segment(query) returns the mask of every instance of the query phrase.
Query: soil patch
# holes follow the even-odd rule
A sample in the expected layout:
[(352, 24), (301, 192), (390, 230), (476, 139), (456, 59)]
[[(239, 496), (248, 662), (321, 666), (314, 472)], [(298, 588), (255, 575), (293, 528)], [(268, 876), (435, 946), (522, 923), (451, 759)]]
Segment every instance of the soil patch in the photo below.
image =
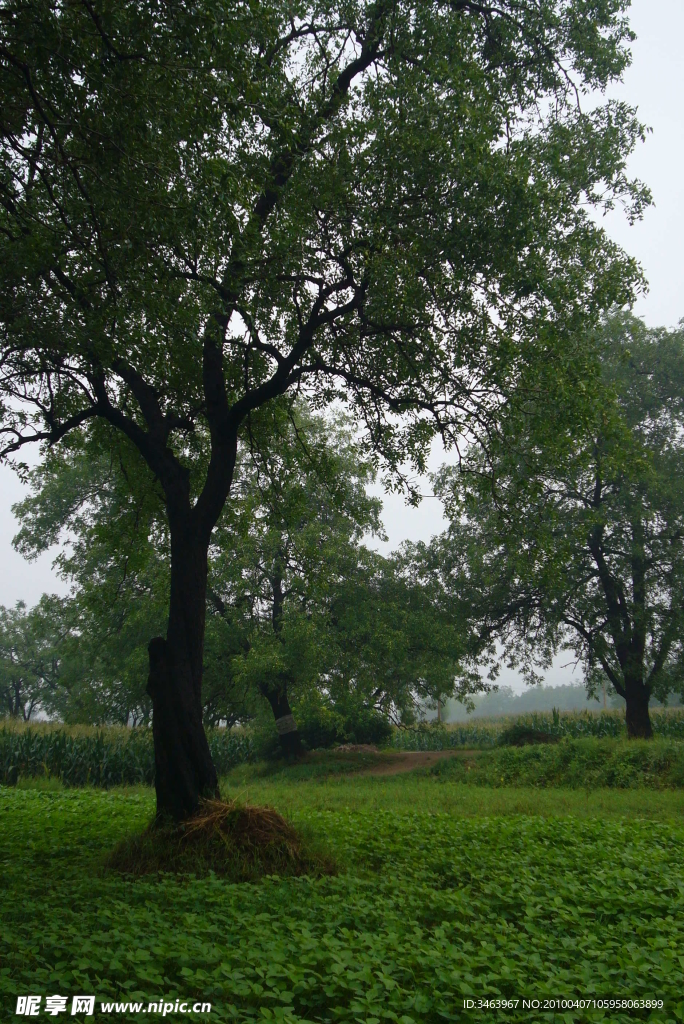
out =
[(405, 751), (382, 755), (375, 765), (355, 773), (359, 775), (390, 776), (410, 772), (416, 769), (428, 767), (441, 760), (457, 757), (471, 757), (480, 752), (472, 749), (462, 749), (457, 750), (427, 751)]

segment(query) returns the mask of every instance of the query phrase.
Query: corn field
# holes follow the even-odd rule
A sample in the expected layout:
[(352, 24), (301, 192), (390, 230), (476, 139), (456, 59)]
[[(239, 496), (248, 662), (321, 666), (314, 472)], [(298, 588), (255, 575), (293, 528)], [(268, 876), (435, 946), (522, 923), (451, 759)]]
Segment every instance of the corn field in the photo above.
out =
[[(14, 786), (20, 777), (43, 777), (59, 778), (65, 786), (91, 785), (105, 788), (126, 784), (152, 784), (154, 780), (154, 757), (152, 731), (148, 728), (123, 729), (71, 730), (64, 728), (10, 728), (0, 727), (0, 782)], [(210, 750), (219, 775), (224, 774), (237, 764), (252, 760), (253, 744), (250, 734), (236, 731), (216, 730), (208, 733)]]
[[(447, 724), (424, 724), (414, 728), (396, 729), (393, 734), (391, 746), (396, 749), (412, 751), (441, 750), (463, 747), (484, 748), (495, 746), (503, 732), (514, 726), (521, 726), (547, 733), (553, 736), (574, 738), (587, 737), (626, 737), (624, 711), (613, 710), (594, 713), (588, 711), (572, 712), (535, 712), (517, 716), (504, 716), (493, 719), (478, 719), (471, 723)], [(654, 736), (672, 739), (684, 739), (684, 709), (673, 709), (651, 710), (651, 718)]]

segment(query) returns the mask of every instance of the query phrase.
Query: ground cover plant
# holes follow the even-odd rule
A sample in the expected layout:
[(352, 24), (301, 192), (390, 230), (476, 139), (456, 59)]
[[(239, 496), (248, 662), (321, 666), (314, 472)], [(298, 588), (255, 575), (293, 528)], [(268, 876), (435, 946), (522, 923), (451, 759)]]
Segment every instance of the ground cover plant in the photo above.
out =
[[(3, 882), (1, 985), (5, 1018), (14, 1018), (15, 997), (26, 992), (94, 992), (99, 1002), (187, 998), (212, 1002), (212, 1020), (241, 1021), (261, 1020), (425, 1024), (447, 1020), (530, 1021), (530, 1011), (514, 1008), (492, 1014), (462, 1008), (466, 997), (624, 997), (665, 1000), (663, 1009), (540, 1011), (535, 1019), (574, 1021), (684, 1020), (682, 946), (684, 939), (684, 837), (682, 792), (648, 793), (651, 820), (624, 817), (625, 808), (646, 791), (601, 793), (605, 817), (556, 814), (541, 816), (548, 794), (526, 790), (495, 791), (416, 777), (332, 779), (307, 782), (255, 778), (247, 788), (236, 783), (241, 766), (223, 784), (225, 794), (272, 803), (298, 828), (310, 828), (334, 853), (341, 871), (330, 877), (268, 877), (255, 884), (230, 884), (216, 877), (149, 876), (133, 880), (101, 868), (116, 842), (144, 827), (155, 810), (152, 789), (40, 789), (41, 781), (0, 789), (0, 856)], [(590, 794), (557, 791), (556, 810), (579, 808)], [(452, 813), (459, 801), (468, 814)]]

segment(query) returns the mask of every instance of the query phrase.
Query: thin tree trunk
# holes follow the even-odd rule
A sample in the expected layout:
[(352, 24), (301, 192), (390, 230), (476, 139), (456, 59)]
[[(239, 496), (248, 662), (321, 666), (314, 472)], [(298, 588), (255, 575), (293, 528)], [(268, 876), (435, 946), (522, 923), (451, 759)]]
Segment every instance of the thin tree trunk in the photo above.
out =
[(170, 609), (167, 636), (154, 638), (148, 646), (150, 670), (147, 690), (153, 702), (153, 730), (155, 757), (155, 785), (157, 800), (157, 818), (185, 819), (196, 811), (201, 797), (218, 797), (218, 782), (202, 721), (201, 691), (207, 572), (207, 551), (203, 545), (186, 540), (179, 542), (172, 539)]
[[(262, 686), (262, 693), (268, 700), (272, 708), (279, 737), (281, 750), (285, 757), (299, 756), (303, 751), (301, 740), (296, 721), (292, 713), (288, 697), (288, 674), (282, 673), (269, 685)], [(281, 563), (283, 558), (282, 552), (279, 552), (276, 561), (275, 571), (271, 580), (272, 598), (272, 625), (275, 635), (281, 636), (284, 606), (284, 598)]]

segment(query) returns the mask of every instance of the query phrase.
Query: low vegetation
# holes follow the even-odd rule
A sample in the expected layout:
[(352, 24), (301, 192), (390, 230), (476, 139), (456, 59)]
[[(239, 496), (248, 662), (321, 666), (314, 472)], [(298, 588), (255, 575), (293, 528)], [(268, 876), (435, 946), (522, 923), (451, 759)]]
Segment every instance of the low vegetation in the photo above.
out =
[[(531, 785), (594, 786), (636, 785), (679, 786), (684, 778), (684, 757), (677, 742), (684, 734), (684, 712), (678, 709), (658, 711), (652, 716), (657, 741), (651, 745), (625, 740), (624, 721), (618, 712), (590, 713), (537, 713), (518, 717), (486, 720), (456, 726), (428, 725), (412, 729), (393, 729), (384, 752), (474, 749), (493, 752), (491, 758), (443, 765), (436, 769), (456, 779), (490, 785), (500, 781)], [(154, 777), (154, 753), (150, 728), (64, 726), (45, 723), (22, 725), (6, 721), (0, 729), (0, 783), (13, 786), (22, 778), (57, 779), (66, 786), (92, 785), (107, 788), (121, 785), (152, 784)], [(220, 776), (224, 776), (240, 764), (253, 764), (252, 778), (280, 772), (283, 762), (276, 759), (257, 762), (259, 753), (269, 748), (269, 736), (242, 730), (217, 729), (208, 731), (209, 746)], [(288, 777), (299, 780), (372, 769), (378, 756), (372, 749), (309, 754), (288, 770)], [(520, 740), (563, 741), (556, 752), (522, 753), (519, 758), (511, 751), (493, 753), (504, 744), (516, 745)], [(576, 739), (598, 741), (578, 745), (568, 744)]]
[[(633, 999), (663, 999), (664, 1009), (565, 1011), (566, 1021), (680, 1021), (684, 1018), (682, 948), (684, 941), (684, 838), (681, 792), (649, 794), (650, 810), (661, 801), (658, 821), (625, 817), (625, 806), (645, 791), (600, 793), (606, 818), (545, 815), (546, 792), (529, 790), (494, 791), (418, 777), (334, 779), (309, 783), (287, 780), (287, 773), (239, 786), (236, 775), (253, 770), (246, 765), (230, 773), (231, 796), (271, 802), (298, 831), (308, 831), (331, 850), (339, 866), (338, 875), (265, 877), (257, 884), (231, 884), (214, 874), (198, 877), (152, 874), (133, 880), (104, 869), (108, 854), (125, 836), (142, 831), (155, 811), (150, 788), (41, 791), (42, 780), (0, 790), (0, 858), (5, 886), (2, 904), (0, 987), (8, 1008), (24, 992), (94, 992), (101, 1000), (196, 999), (212, 1003), (212, 1021), (253, 1021), (436, 1024), (448, 1019), (482, 1020), (481, 1011), (462, 1011), (463, 998), (610, 998), (621, 992)], [(531, 1012), (519, 1003), (503, 1019), (528, 1024)], [(554, 792), (553, 805), (562, 809), (565, 791)], [(452, 801), (461, 802), (465, 815), (450, 813)], [(589, 796), (567, 794), (578, 806)], [(528, 813), (515, 813), (516, 800)]]
[(566, 739), (555, 743), (540, 743), (517, 747), (501, 747), (467, 756), (456, 756), (438, 761), (426, 771), (436, 777), (482, 786), (524, 786), (595, 789), (603, 787), (614, 788), (684, 788), (684, 744), (665, 740), (641, 741), (624, 741), (587, 739), (571, 740)]

